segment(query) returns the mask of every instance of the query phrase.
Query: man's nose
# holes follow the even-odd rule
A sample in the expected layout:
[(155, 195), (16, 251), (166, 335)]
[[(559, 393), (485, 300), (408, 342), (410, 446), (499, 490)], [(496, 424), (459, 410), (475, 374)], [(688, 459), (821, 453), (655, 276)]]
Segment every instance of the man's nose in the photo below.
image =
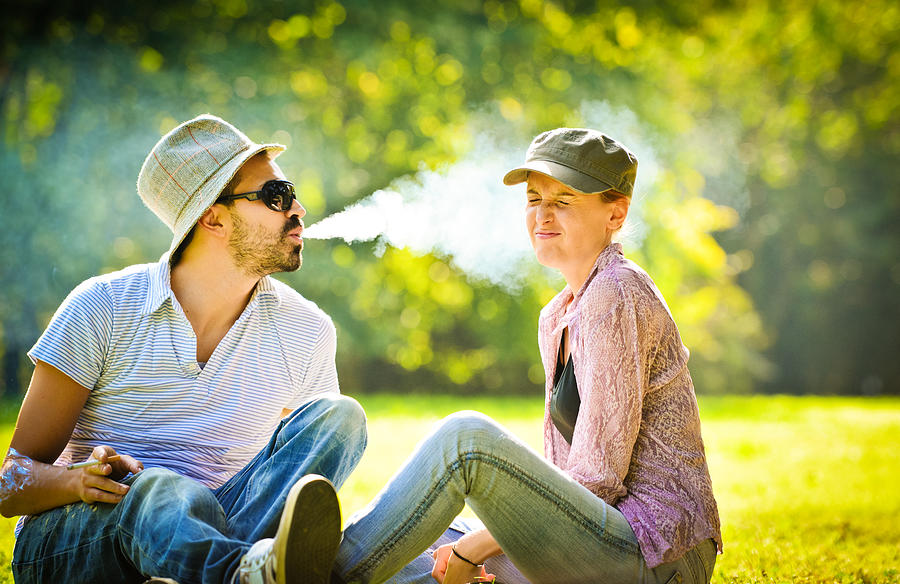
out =
[(303, 218), (307, 213), (306, 209), (302, 206), (296, 198), (295, 198), (290, 208), (285, 213), (290, 217), (295, 215), (299, 218)]

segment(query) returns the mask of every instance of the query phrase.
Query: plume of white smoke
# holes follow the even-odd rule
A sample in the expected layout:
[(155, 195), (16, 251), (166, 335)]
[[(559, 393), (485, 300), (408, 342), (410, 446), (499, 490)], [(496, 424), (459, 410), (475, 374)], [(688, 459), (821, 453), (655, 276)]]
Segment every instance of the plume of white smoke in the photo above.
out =
[[(306, 239), (342, 238), (348, 243), (378, 239), (380, 251), (385, 245), (444, 256), (471, 278), (488, 281), (513, 289), (519, 287), (526, 271), (522, 269), (523, 262), (530, 261), (533, 255), (524, 223), (525, 197), (523, 186), (507, 187), (502, 182), (503, 174), (523, 161), (527, 143), (509, 144), (482, 133), (475, 142), (479, 146), (452, 166), (434, 171), (424, 170), (396, 181), (387, 189), (377, 191), (359, 202), (308, 227), (303, 234)], [(639, 164), (635, 201), (652, 194), (659, 171), (654, 137), (631, 110), (601, 102), (592, 102), (584, 105), (571, 123), (600, 130), (624, 144), (638, 156)], [(639, 245), (646, 233), (638, 204), (631, 207), (627, 243)], [(492, 136), (510, 135), (502, 129), (496, 129)], [(483, 127), (484, 118), (479, 116), (479, 127)]]
[(308, 227), (303, 234), (306, 239), (342, 238), (348, 243), (378, 239), (381, 249), (386, 245), (449, 258), (452, 264), (474, 279), (485, 280), (512, 288), (517, 287), (522, 262), (530, 258), (532, 253), (524, 222), (525, 196), (523, 187), (509, 187), (502, 183), (502, 176), (521, 159), (522, 155), (510, 148), (499, 148), (492, 139), (484, 138), (478, 141), (481, 145), (457, 163), (447, 168), (433, 171), (424, 170), (396, 181), (387, 189), (377, 191), (359, 202)]

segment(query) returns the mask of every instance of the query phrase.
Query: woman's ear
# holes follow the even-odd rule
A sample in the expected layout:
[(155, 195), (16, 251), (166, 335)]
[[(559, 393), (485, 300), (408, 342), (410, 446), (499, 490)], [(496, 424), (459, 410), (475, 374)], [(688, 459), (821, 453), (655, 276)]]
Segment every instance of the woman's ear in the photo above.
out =
[(612, 206), (612, 213), (611, 213), (609, 226), (610, 230), (615, 231), (621, 229), (627, 216), (630, 203), (630, 199), (626, 197), (621, 197), (610, 203)]

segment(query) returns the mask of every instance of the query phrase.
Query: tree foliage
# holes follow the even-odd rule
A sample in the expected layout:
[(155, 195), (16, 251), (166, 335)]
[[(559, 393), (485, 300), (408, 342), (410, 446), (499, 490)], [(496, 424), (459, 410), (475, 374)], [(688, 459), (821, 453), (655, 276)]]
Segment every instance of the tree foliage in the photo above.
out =
[[(208, 110), (229, 119), (254, 138), (279, 141), (291, 147), (280, 161), (298, 186), (310, 223), (404, 177), (450, 168), (492, 135), (519, 158), (533, 135), (552, 126), (611, 123), (627, 135), (626, 145), (650, 151), (651, 175), (634, 204), (636, 233), (625, 248), (658, 282), (692, 351), (691, 366), (699, 392), (739, 392), (761, 387), (783, 391), (844, 392), (900, 392), (900, 369), (892, 355), (899, 343), (898, 199), (891, 170), (898, 151), (898, 8), (885, 1), (867, 2), (615, 3), (545, 2), (541, 0), (417, 3), (396, 1), (251, 2), (244, 0), (159, 1), (152, 3), (92, 2), (25, 3), (0, 25), (0, 106), (3, 134), (0, 158), (4, 187), (0, 253), (3, 287), (1, 312), (7, 391), (21, 384), (21, 358), (67, 291), (86, 276), (154, 258), (168, 245), (166, 229), (138, 202), (133, 185), (142, 159), (159, 136), (178, 122)], [(339, 366), (345, 388), (532, 392), (542, 377), (535, 339), (538, 308), (560, 287), (560, 280), (533, 266), (517, 291), (468, 277), (444, 254), (330, 241), (309, 243), (305, 268), (284, 278), (332, 315), (339, 329)]]

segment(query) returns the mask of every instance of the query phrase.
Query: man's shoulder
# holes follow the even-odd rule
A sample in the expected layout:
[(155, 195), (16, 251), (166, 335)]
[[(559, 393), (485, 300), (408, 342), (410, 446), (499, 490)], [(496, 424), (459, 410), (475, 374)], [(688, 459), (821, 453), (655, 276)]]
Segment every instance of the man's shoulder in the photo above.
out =
[(157, 264), (136, 264), (111, 272), (94, 276), (85, 280), (75, 287), (69, 295), (70, 299), (79, 298), (97, 298), (104, 297), (114, 301), (117, 297), (133, 294), (138, 291), (146, 291), (150, 278), (150, 271), (155, 268)]
[(277, 322), (290, 325), (291, 321), (301, 320), (310, 323), (326, 324), (333, 327), (330, 317), (314, 302), (305, 297), (289, 285), (274, 278), (269, 278), (279, 300), (277, 309), (282, 318), (277, 319)]

